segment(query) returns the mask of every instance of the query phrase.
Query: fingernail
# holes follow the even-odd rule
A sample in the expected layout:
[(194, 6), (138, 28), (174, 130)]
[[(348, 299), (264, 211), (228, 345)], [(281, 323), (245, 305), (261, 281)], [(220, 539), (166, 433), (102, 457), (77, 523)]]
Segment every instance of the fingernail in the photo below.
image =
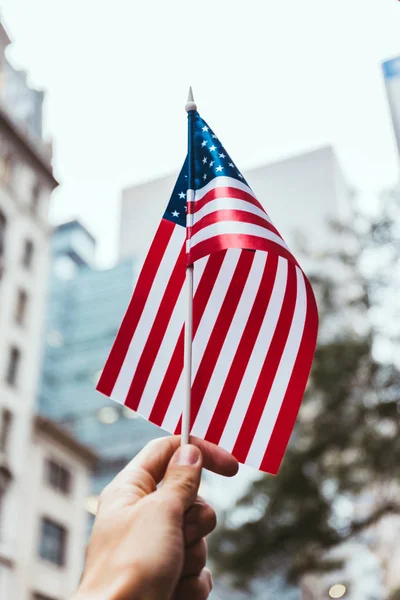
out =
[(194, 465), (199, 461), (200, 457), (200, 452), (198, 448), (192, 445), (184, 445), (179, 448), (176, 453), (174, 457), (174, 462), (179, 465), (183, 466)]

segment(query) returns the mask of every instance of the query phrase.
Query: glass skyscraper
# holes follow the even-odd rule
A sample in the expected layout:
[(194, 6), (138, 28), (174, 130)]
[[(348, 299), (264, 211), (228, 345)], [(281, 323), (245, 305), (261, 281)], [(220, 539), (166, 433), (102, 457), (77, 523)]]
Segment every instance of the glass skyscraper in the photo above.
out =
[(53, 237), (52, 275), (50, 285), (39, 406), (42, 413), (66, 427), (84, 443), (94, 448), (100, 456), (101, 460), (93, 480), (92, 493), (96, 496), (104, 486), (151, 438), (161, 436), (161, 430), (140, 418), (130, 410), (113, 402), (95, 390), (97, 381), (131, 296), (134, 279), (134, 259), (126, 259), (110, 269), (102, 270), (96, 268), (94, 259), (95, 240), (82, 224), (73, 220), (57, 227)]

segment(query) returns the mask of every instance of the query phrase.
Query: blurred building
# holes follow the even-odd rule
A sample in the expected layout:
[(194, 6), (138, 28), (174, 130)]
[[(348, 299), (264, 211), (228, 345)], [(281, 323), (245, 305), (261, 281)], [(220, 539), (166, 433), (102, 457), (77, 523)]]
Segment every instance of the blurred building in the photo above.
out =
[(393, 129), (399, 153), (400, 153), (400, 56), (387, 61), (382, 64), (383, 73), (386, 87), (388, 101), (393, 125)]
[(25, 502), (24, 509), (18, 520), (18, 526), (21, 532), (19, 546), (17, 550), (16, 583), (12, 596), (0, 596), (3, 600), (41, 600), (45, 599), (68, 600), (77, 587), (82, 573), (87, 539), (87, 513), (85, 509), (85, 502), (88, 495), (90, 483), (90, 475), (96, 464), (96, 455), (53, 422), (42, 417), (36, 417), (30, 437), (29, 457), (26, 461), (23, 475), (25, 490), (24, 498)]
[(130, 299), (133, 285), (134, 270), (134, 260), (129, 257), (110, 269), (102, 270), (95, 267), (95, 240), (83, 225), (76, 220), (57, 226), (53, 238), (53, 259), (49, 301), (47, 314), (45, 346), (40, 395), (40, 412), (62, 424), (75, 434), (77, 438), (97, 451), (101, 459), (92, 484), (91, 497), (88, 502), (88, 509), (95, 512), (95, 497), (108, 481), (152, 438), (160, 435), (159, 430), (140, 418), (136, 418), (136, 414), (110, 400), (95, 390), (96, 384)]
[(35, 416), (39, 378), (45, 302), (50, 260), (50, 243), (52, 231), (48, 221), (48, 207), (51, 193), (57, 185), (49, 159), (49, 148), (41, 140), (41, 113), (43, 94), (27, 87), (25, 75), (14, 70), (5, 58), (5, 51), (10, 42), (6, 32), (0, 23), (0, 338), (0, 600), (67, 599), (79, 580), (84, 554), (86, 510), (84, 505), (94, 454), (48, 422)]

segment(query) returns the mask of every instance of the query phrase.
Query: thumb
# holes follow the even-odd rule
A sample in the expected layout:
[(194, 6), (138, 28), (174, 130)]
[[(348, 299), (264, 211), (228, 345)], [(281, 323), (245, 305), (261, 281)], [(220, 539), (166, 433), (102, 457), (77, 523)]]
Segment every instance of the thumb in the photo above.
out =
[(182, 445), (175, 453), (171, 459), (164, 478), (161, 490), (161, 494), (171, 494), (180, 504), (182, 514), (192, 506), (196, 499), (200, 483), (202, 466), (203, 461), (201, 452), (195, 445)]

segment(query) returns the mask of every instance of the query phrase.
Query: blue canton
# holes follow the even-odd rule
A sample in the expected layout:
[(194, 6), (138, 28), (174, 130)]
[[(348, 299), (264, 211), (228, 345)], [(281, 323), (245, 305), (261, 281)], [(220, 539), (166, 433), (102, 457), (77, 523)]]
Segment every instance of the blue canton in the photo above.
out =
[[(190, 151), (193, 153), (194, 165), (194, 189), (199, 190), (216, 177), (231, 177), (248, 185), (243, 176), (212, 130), (196, 111), (191, 117), (193, 120), (193, 147)], [(176, 183), (170, 200), (163, 218), (184, 227), (186, 226), (186, 197), (188, 186), (188, 156), (185, 161)]]

